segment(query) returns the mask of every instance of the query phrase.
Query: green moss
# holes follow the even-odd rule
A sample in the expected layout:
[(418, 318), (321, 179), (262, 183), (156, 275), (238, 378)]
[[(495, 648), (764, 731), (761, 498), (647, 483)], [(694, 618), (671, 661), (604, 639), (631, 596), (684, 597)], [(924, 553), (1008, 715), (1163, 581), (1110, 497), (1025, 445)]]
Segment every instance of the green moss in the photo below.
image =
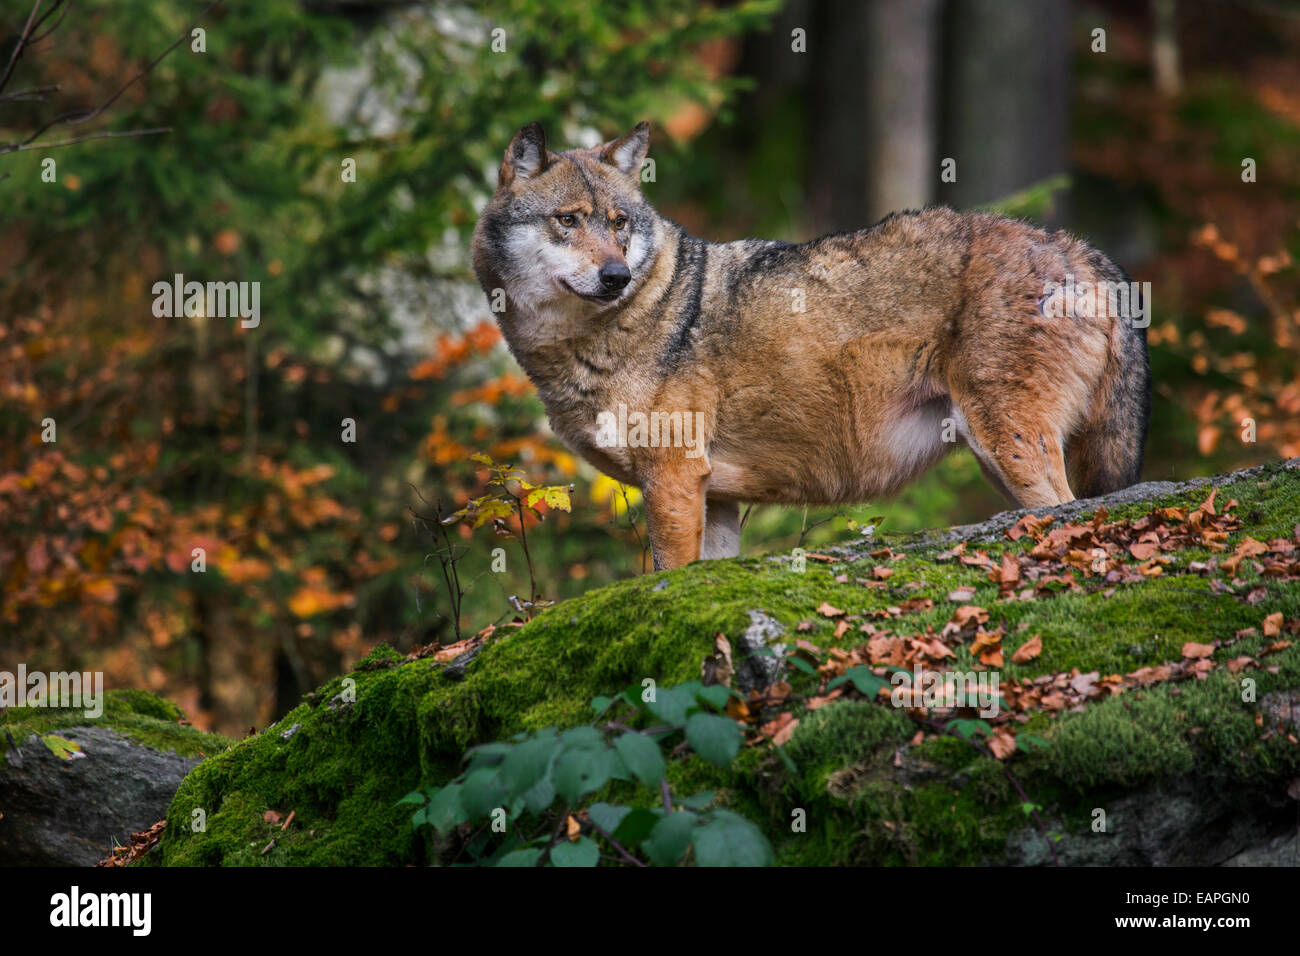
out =
[(805, 789), (824, 789), (830, 775), (848, 766), (867, 762), (882, 748), (900, 745), (915, 732), (915, 728), (902, 711), (885, 708), (871, 702), (850, 700), (838, 703), (813, 711), (802, 719), (787, 749), (788, 754), (800, 769)]
[(1224, 670), (1215, 670), (1204, 680), (1159, 685), (1103, 701), (1077, 714), (1065, 715), (1046, 735), (1053, 746), (1028, 762), (1034, 772), (1067, 782), (1080, 789), (1099, 784), (1131, 786), (1151, 780), (1178, 776), (1194, 771), (1253, 784), (1291, 772), (1300, 766), (1300, 752), (1281, 735), (1273, 734), (1266, 741), (1255, 723), (1257, 704), (1243, 701), (1242, 677), (1259, 680), (1267, 687), (1274, 675), (1246, 673), (1233, 675)]
[[(1213, 655), (1217, 663), (1262, 652), (1269, 641), (1259, 633), (1232, 641), (1274, 611), (1300, 618), (1300, 583), (1265, 579), (1265, 600), (1252, 606), (1185, 568), (1209, 552), (1181, 551), (1162, 576), (1113, 587), (1079, 574), (1082, 590), (1029, 601), (1002, 601), (982, 569), (936, 560), (933, 535), (882, 540), (903, 553), (883, 589), (859, 585), (881, 561), (859, 556), (794, 572), (788, 562), (766, 558), (708, 562), (618, 583), (553, 607), (522, 628), (501, 630), (457, 681), (430, 660), (405, 661), (388, 648), (377, 649), (346, 678), (334, 679), (269, 730), (205, 761), (183, 783), (172, 804), (163, 843), (149, 861), (171, 864), (388, 864), (428, 861), (431, 850), (397, 801), (416, 786), (441, 783), (456, 774), (466, 747), (549, 725), (568, 726), (591, 721), (590, 700), (653, 680), (663, 687), (697, 677), (717, 631), (736, 646), (756, 609), (784, 624), (790, 643), (800, 620), (814, 623), (802, 636), (821, 647), (860, 644), (865, 621), (903, 634), (941, 628), (956, 608), (947, 593), (965, 584), (1006, 633), (1003, 681), (1072, 670), (1113, 674), (1180, 659), (1184, 643), (1230, 642)], [(724, 771), (691, 756), (671, 763), (668, 777), (679, 794), (715, 790), (718, 801), (764, 826), (782, 863), (978, 863), (1004, 854), (1009, 835), (1026, 826), (1019, 787), (1054, 820), (1084, 827), (1097, 797), (1187, 775), (1252, 789), (1294, 777), (1297, 749), (1259, 717), (1258, 697), (1272, 690), (1300, 687), (1300, 646), (1264, 658), (1267, 667), (1231, 674), (1221, 666), (1205, 679), (1155, 685), (1089, 704), (1080, 713), (1034, 714), (1019, 730), (1045, 738), (1047, 749), (998, 762), (957, 738), (934, 738), (912, 748), (913, 722), (883, 703), (846, 699), (804, 714), (787, 748), (793, 773), (766, 747), (749, 747)], [(1246, 530), (1231, 538), (1289, 536), (1300, 515), (1300, 473), (1276, 467), (1219, 488), (1218, 504), (1236, 497)], [(1199, 505), (1209, 489), (1200, 488), (1114, 510), (1114, 517), (1137, 517), (1156, 505)], [(929, 597), (936, 606), (898, 618), (875, 614), (914, 597)], [(1042, 638), (1042, 655), (1021, 666), (1010, 662), (1011, 652), (1036, 633)], [(823, 601), (847, 612), (852, 626), (836, 641), (836, 622), (816, 612)], [(999, 537), (970, 545), (997, 555), (1033, 546)], [(295, 819), (285, 831), (263, 819), (267, 809)], [(812, 679), (794, 675), (795, 695), (811, 693)], [(978, 666), (962, 648), (953, 668)], [(192, 828), (196, 808), (207, 815), (206, 831)], [(1255, 572), (1244, 563), (1240, 575), (1254, 586)], [(620, 798), (653, 800), (655, 795), (625, 793)]]
[(73, 727), (100, 726), (117, 731), (141, 744), (163, 751), (171, 751), (187, 757), (197, 756), (204, 757), (220, 753), (232, 742), (218, 735), (205, 733), (178, 722), (185, 716), (176, 705), (156, 695), (140, 690), (111, 690), (105, 692), (103, 714), (89, 719), (82, 708), (49, 708), (19, 707), (0, 710), (0, 762), (9, 746), (3, 745), (6, 738), (15, 743), (23, 743), (32, 733), (43, 737), (55, 731)]

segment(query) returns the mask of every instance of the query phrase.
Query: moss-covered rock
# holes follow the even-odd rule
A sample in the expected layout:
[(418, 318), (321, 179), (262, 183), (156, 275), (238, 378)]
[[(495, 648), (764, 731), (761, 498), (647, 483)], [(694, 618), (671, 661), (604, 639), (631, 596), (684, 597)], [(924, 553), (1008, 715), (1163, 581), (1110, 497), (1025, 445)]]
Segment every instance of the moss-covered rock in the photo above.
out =
[(141, 745), (187, 757), (203, 758), (224, 751), (232, 742), (219, 735), (202, 732), (183, 722), (185, 715), (174, 703), (147, 691), (132, 689), (106, 690), (103, 713), (90, 719), (83, 709), (22, 707), (0, 709), (0, 767), (4, 763), (6, 752), (32, 735), (43, 736), (66, 729), (82, 727), (99, 727), (116, 732)]
[(142, 690), (107, 691), (101, 715), (88, 718), (83, 710), (23, 706), (0, 710), (0, 865), (90, 865), (107, 856), (116, 842), (125, 844), (133, 832), (144, 830), (162, 817), (181, 780), (201, 759), (224, 751), (231, 742), (180, 723), (183, 713), (170, 702)]
[[(1003, 600), (984, 569), (935, 558), (960, 538), (998, 558), (1028, 551), (1034, 542), (1003, 537), (1015, 514), (972, 528), (847, 545), (798, 573), (787, 556), (708, 562), (621, 582), (551, 608), (522, 628), (500, 630), (468, 667), (453, 672), (427, 659), (407, 661), (384, 647), (312, 695), (271, 729), (203, 762), (185, 779), (171, 804), (164, 840), (146, 861), (157, 864), (386, 864), (430, 861), (430, 848), (397, 801), (414, 788), (451, 779), (466, 747), (549, 725), (565, 727), (591, 721), (590, 701), (652, 678), (662, 687), (696, 678), (720, 631), (738, 648), (752, 629), (808, 639), (823, 648), (863, 643), (856, 626), (835, 638), (836, 623), (815, 611), (825, 601), (867, 622), (915, 597), (935, 603), (888, 622), (897, 632), (940, 631), (957, 606), (947, 595), (962, 586), (1005, 627), (1003, 682), (1073, 671), (1121, 674), (1181, 659), (1184, 644), (1222, 642), (1204, 679), (1160, 681), (1062, 712), (1026, 714), (1018, 729), (1043, 745), (1001, 761), (962, 740), (931, 733), (917, 741), (918, 726), (905, 712), (862, 699), (843, 699), (804, 714), (787, 750), (797, 769), (790, 771), (768, 748), (751, 747), (725, 772), (692, 757), (670, 764), (670, 779), (685, 792), (714, 788), (728, 806), (764, 827), (783, 864), (1045, 862), (1214, 863), (1263, 845), (1294, 815), (1286, 789), (1300, 768), (1300, 748), (1289, 702), (1300, 684), (1300, 646), (1263, 651), (1278, 640), (1260, 626), (1268, 615), (1300, 619), (1300, 582), (1262, 575), (1244, 560), (1230, 588), (1190, 566), (1213, 555), (1200, 546), (1176, 551), (1160, 575), (1106, 586), (1100, 582), (1040, 600)], [(1242, 538), (1294, 540), (1300, 515), (1300, 469), (1291, 461), (1214, 479), (1220, 505), (1235, 497), (1243, 527), (1226, 541), (1230, 552)], [(1112, 518), (1144, 514), (1154, 506), (1197, 506), (1209, 490), (1205, 482), (1132, 489), (1104, 500)], [(862, 587), (879, 563), (869, 552), (888, 546), (897, 553), (884, 588)], [(1043, 643), (1040, 656), (1015, 664), (1011, 654), (1036, 633)], [(953, 669), (979, 668), (967, 648), (959, 646)], [(1252, 655), (1260, 666), (1233, 673), (1225, 663)], [(795, 694), (814, 693), (813, 678), (794, 673)], [(1098, 501), (1061, 508), (1063, 514), (1091, 514)], [(206, 829), (190, 826), (201, 809)]]

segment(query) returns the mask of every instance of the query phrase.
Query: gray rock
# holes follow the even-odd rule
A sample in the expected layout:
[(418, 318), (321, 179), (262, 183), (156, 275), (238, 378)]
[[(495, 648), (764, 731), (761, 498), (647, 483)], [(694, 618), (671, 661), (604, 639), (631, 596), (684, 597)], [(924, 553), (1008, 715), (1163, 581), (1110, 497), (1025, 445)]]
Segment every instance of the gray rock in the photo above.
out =
[(1290, 830), (1259, 845), (1251, 847), (1224, 862), (1223, 866), (1234, 867), (1243, 867), (1278, 866), (1295, 867), (1300, 866), (1300, 828), (1293, 826)]
[[(1084, 513), (1091, 513), (1099, 506), (1105, 505), (1108, 511), (1137, 502), (1167, 497), (1192, 489), (1207, 488), (1260, 475), (1271, 465), (1263, 465), (1209, 478), (1196, 478), (1181, 482), (1155, 481), (1137, 484), (1101, 497), (1078, 500), (1051, 508), (1024, 509), (1000, 512), (984, 521), (923, 534), (915, 541), (904, 544), (902, 548), (948, 546), (964, 541), (982, 541), (1000, 538), (1003, 532), (1026, 514), (1032, 513), (1040, 517), (1051, 515), (1061, 518), (1071, 518)], [(878, 546), (869, 541), (820, 549), (825, 553), (851, 560)], [(1289, 469), (1300, 468), (1300, 458), (1292, 458), (1283, 465)]]
[(165, 817), (168, 805), (184, 776), (202, 759), (156, 750), (103, 727), (77, 727), (54, 731), (55, 735), (80, 745), (82, 754), (69, 760), (56, 755), (41, 737), (31, 733), (25, 740), (13, 741), (0, 728), (0, 747), (8, 745), (0, 771), (0, 866), (90, 866), (110, 854), (115, 842), (127, 844), (132, 833), (144, 830)]
[(786, 631), (781, 622), (759, 610), (749, 610), (751, 624), (739, 639), (737, 647), (733, 649), (733, 686), (742, 693), (747, 694), (754, 689), (762, 690), (779, 681), (784, 673), (786, 664), (784, 660), (785, 644), (780, 641)]
[[(1067, 822), (1046, 815), (1044, 825), (1062, 838), (1054, 844), (1061, 866), (1155, 866), (1294, 865), (1286, 862), (1263, 864), (1264, 858), (1286, 861), (1287, 847), (1295, 854), (1295, 806), (1284, 794), (1222, 786), (1206, 778), (1189, 776), (1144, 787), (1110, 799), (1098, 798), (1097, 806), (1106, 813), (1106, 832), (1092, 832), (1090, 820)], [(1033, 866), (1052, 865), (1053, 861), (1046, 839), (1033, 822), (1008, 836), (1006, 857), (989, 863)]]

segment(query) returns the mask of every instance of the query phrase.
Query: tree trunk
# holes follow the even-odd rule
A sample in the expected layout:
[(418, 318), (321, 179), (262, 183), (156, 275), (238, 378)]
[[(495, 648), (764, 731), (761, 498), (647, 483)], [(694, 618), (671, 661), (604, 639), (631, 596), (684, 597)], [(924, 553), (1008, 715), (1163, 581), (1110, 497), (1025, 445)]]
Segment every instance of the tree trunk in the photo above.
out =
[(998, 200), (1027, 186), (1067, 170), (1069, 36), (1067, 0), (955, 0), (948, 7), (945, 25), (946, 68), (941, 157), (956, 160), (956, 182), (939, 184), (939, 198), (960, 209)]
[(924, 207), (934, 197), (937, 178), (937, 158), (940, 0), (878, 0), (868, 6), (863, 59), (866, 71), (866, 130), (865, 209), (867, 222), (875, 221), (894, 210)]

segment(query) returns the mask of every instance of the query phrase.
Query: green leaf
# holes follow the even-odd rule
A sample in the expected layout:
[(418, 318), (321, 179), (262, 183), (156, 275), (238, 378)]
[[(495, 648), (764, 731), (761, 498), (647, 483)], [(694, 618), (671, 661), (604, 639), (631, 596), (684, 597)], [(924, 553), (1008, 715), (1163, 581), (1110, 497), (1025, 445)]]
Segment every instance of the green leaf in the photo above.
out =
[(649, 836), (641, 846), (652, 862), (659, 866), (672, 866), (680, 862), (690, 842), (691, 836), (698, 818), (694, 813), (687, 811), (680, 811), (663, 816), (654, 826)]
[(614, 770), (613, 752), (603, 741), (597, 746), (567, 747), (556, 760), (551, 776), (557, 793), (571, 804), (576, 803), (585, 795), (600, 789), (608, 782)]
[(663, 778), (666, 770), (665, 762), (658, 744), (645, 734), (630, 731), (615, 738), (614, 745), (630, 772), (645, 785), (653, 787), (658, 785)]
[(552, 758), (558, 750), (559, 746), (554, 730), (540, 732), (536, 738), (514, 746), (501, 765), (501, 780), (511, 798), (527, 792), (533, 788), (550, 769)]
[(591, 805), (588, 809), (588, 816), (595, 824), (607, 833), (613, 834), (630, 811), (630, 807), (611, 805), (607, 803), (602, 802)]
[(594, 727), (586, 726), (579, 726), (563, 732), (558, 739), (568, 748), (581, 747), (595, 747), (604, 743), (604, 735)]
[(523, 803), (528, 812), (535, 815), (539, 814), (553, 803), (556, 793), (551, 773), (547, 771), (532, 788), (522, 795)]
[(633, 808), (624, 817), (616, 830), (612, 831), (611, 835), (622, 845), (626, 847), (638, 845), (647, 838), (662, 815), (663, 811), (654, 811), (641, 808)]
[(83, 758), (86, 756), (79, 744), (69, 739), (52, 734), (44, 734), (41, 739), (50, 751), (58, 758), (64, 760), (71, 760)]
[(851, 682), (858, 691), (869, 698), (875, 698), (881, 688), (890, 686), (888, 681), (875, 675), (868, 666), (858, 666), (848, 669), (844, 674), (831, 681), (827, 686), (828, 691), (847, 682)]
[(564, 841), (553, 847), (550, 852), (550, 862), (557, 867), (595, 867), (599, 860), (599, 849), (596, 843), (584, 836), (573, 842)]
[(500, 859), (495, 865), (502, 867), (528, 867), (535, 866), (543, 851), (533, 846), (512, 851)]
[(731, 695), (730, 689), (722, 685), (709, 685), (701, 688), (697, 693), (697, 697), (718, 711), (724, 711)]
[(721, 767), (726, 767), (737, 754), (743, 742), (743, 736), (733, 719), (709, 714), (698, 713), (691, 716), (687, 721), (685, 731), (686, 739), (698, 754), (707, 761)]
[(669, 725), (678, 726), (685, 722), (689, 711), (695, 704), (695, 695), (682, 687), (657, 688), (655, 701), (646, 703), (645, 707), (660, 720)]
[(427, 799), (424, 793), (420, 791), (412, 791), (399, 800), (397, 805), (410, 804), (425, 804)]
[(954, 719), (946, 725), (947, 729), (952, 730), (963, 739), (970, 740), (974, 735), (987, 736), (991, 734), (991, 726), (983, 720), (963, 719)]
[(1021, 734), (1016, 737), (1017, 748), (1026, 752), (1032, 752), (1036, 750), (1050, 749), (1050, 743), (1044, 738), (1040, 736), (1032, 734)]
[[(639, 711), (647, 710), (649, 705), (642, 698), (647, 689), (644, 685), (631, 685), (623, 691), (618, 697), (636, 710)], [(659, 691), (656, 686), (656, 693)]]
[(505, 788), (501, 782), (499, 771), (490, 767), (469, 772), (461, 790), (460, 801), (470, 819), (478, 819), (488, 816), (494, 810), (508, 802)]
[(740, 816), (725, 810), (718, 810), (713, 813), (712, 821), (694, 830), (692, 836), (696, 861), (699, 866), (767, 866), (773, 861), (773, 854), (769, 843), (758, 828)]
[(678, 801), (679, 805), (683, 807), (695, 810), (700, 810), (712, 803), (714, 799), (715, 795), (713, 791), (704, 791)]
[(625, 761), (619, 752), (612, 748), (608, 750), (608, 756), (610, 764), (609, 769), (609, 775), (612, 780), (626, 781), (629, 782), (633, 780), (633, 776), (630, 772)]
[(1059, 174), (1034, 183), (1015, 193), (977, 208), (1001, 213), (1006, 216), (1039, 219), (1045, 219), (1054, 207), (1055, 194), (1070, 187), (1071, 179), (1067, 174)]
[(431, 825), (440, 833), (446, 833), (459, 824), (468, 821), (468, 815), (460, 799), (462, 784), (451, 784), (440, 789), (433, 797), (425, 810), (425, 822)]
[(606, 711), (614, 701), (614, 699), (606, 696), (598, 696), (591, 701), (591, 706), (594, 713), (598, 716)]
[(465, 757), (468, 762), (468, 770), (497, 766), (514, 749), (511, 744), (503, 742), (493, 742), (470, 748), (466, 753)]

